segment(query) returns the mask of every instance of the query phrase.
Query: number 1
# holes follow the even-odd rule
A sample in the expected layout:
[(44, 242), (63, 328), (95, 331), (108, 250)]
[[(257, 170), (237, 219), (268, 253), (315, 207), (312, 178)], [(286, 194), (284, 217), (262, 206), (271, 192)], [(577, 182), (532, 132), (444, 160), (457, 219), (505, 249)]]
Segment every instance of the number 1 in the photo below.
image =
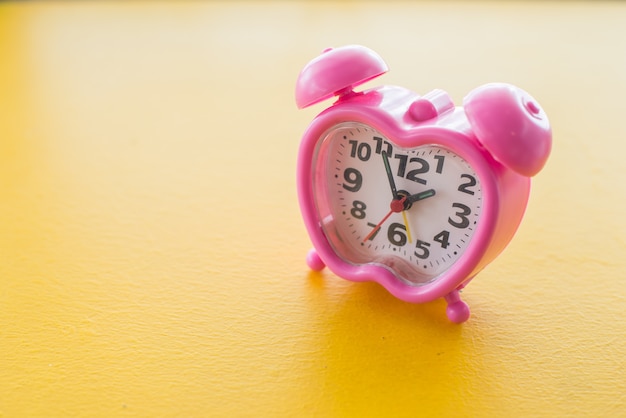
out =
[(445, 161), (445, 156), (441, 155), (436, 155), (433, 157), (437, 160), (436, 173), (441, 174), (443, 169), (444, 159)]

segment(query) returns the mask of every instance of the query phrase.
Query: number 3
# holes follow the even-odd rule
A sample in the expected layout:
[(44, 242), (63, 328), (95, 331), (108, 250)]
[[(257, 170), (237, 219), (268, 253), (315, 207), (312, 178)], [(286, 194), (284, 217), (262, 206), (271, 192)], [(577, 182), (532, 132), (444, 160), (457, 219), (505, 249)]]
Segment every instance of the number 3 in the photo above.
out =
[(466, 215), (471, 215), (471, 209), (467, 206), (460, 203), (453, 203), (452, 206), (462, 210), (454, 214), (459, 217), (461, 221), (456, 221), (449, 217), (448, 220), (449, 224), (457, 228), (463, 229), (469, 226), (470, 222)]

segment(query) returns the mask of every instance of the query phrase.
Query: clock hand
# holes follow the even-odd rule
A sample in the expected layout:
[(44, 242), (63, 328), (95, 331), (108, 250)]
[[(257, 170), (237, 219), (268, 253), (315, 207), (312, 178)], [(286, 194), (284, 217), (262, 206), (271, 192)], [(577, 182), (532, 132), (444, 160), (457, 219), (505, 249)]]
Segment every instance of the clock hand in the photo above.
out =
[(402, 212), (405, 227), (406, 227), (408, 241), (411, 242), (413, 241), (412, 238), (407, 217), (406, 212), (404, 209)]
[(406, 199), (408, 203), (414, 203), (420, 200), (422, 200), (433, 196), (437, 193), (434, 189), (430, 189), (419, 193), (407, 196)]
[(391, 169), (387, 153), (384, 151), (380, 154), (382, 154), (385, 169), (391, 189), (393, 195), (393, 199), (397, 199), (398, 198), (398, 194), (397, 190)]
[(364, 239), (363, 242), (365, 242), (371, 238), (381, 227), (388, 218), (394, 213), (403, 212), (404, 208), (404, 203), (408, 197), (405, 196), (400, 199), (394, 199), (390, 204), (390, 210), (384, 217), (370, 232)]
[[(386, 152), (382, 151), (382, 155), (386, 173), (394, 199), (398, 199), (399, 196), (391, 169), (388, 156)], [(408, 221), (406, 213), (403, 207), (402, 213), (404, 224), (407, 231), (407, 235), (410, 242), (412, 242), (412, 238), (411, 235)]]
[(412, 239), (406, 212), (406, 211), (411, 204), (424, 199), (434, 196), (436, 193), (434, 189), (431, 189), (415, 194), (403, 197), (404, 202), (402, 214), (407, 233), (407, 237), (410, 243)]

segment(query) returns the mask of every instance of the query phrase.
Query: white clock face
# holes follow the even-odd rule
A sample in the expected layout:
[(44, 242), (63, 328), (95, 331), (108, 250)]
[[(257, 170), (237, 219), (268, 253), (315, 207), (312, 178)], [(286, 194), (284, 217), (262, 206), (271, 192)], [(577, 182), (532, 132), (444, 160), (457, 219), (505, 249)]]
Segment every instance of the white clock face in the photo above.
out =
[(410, 149), (400, 148), (371, 127), (356, 123), (344, 123), (331, 130), (319, 144), (314, 159), (314, 192), (322, 227), (331, 245), (340, 257), (351, 264), (374, 263), (386, 267), (407, 284), (418, 285), (430, 282), (457, 262), (467, 248), (476, 230), (480, 219), (482, 205), (482, 191), (480, 179), (467, 161), (448, 149), (438, 145), (425, 145)]

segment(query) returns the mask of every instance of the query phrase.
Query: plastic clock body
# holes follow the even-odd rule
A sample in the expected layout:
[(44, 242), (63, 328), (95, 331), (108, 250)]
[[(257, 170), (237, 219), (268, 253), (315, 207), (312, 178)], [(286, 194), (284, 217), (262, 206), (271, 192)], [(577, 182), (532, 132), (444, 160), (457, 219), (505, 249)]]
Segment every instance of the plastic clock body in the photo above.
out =
[(551, 148), (551, 131), (547, 118), (535, 100), (522, 90), (507, 84), (490, 84), (477, 88), (465, 98), (463, 107), (456, 107), (444, 91), (436, 90), (423, 96), (401, 87), (383, 86), (356, 93), (352, 88), (387, 71), (386, 64), (372, 50), (359, 46), (348, 46), (326, 51), (306, 66), (298, 79), (296, 98), (299, 107), (305, 107), (336, 94), (338, 100), (315, 118), (304, 134), (298, 156), (297, 184), (302, 215), (314, 248), (306, 258), (311, 269), (320, 270), (326, 266), (339, 276), (352, 281), (376, 281), (399, 299), (419, 304), (443, 297), (448, 301), (447, 315), (452, 322), (463, 322), (469, 318), (469, 307), (459, 298), (459, 291), (506, 247), (521, 222), (529, 196), (530, 178), (543, 167)]

